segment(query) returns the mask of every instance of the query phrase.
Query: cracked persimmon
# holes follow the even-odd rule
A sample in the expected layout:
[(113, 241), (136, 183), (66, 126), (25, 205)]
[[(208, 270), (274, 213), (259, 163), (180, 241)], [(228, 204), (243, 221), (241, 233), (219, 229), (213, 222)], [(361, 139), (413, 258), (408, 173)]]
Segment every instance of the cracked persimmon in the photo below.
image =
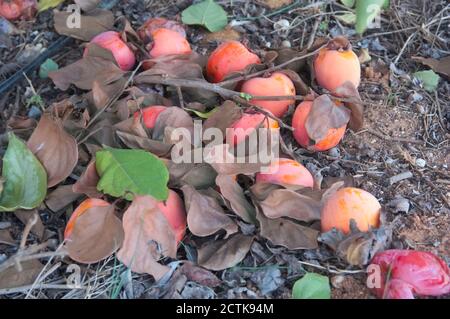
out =
[[(91, 43), (94, 43), (105, 49), (109, 50), (113, 55), (118, 65), (122, 70), (127, 71), (131, 70), (135, 64), (136, 61), (134, 53), (122, 39), (119, 33), (114, 31), (106, 31), (95, 36), (91, 41)], [(86, 49), (83, 55), (87, 55), (88, 49)]]
[[(308, 115), (310, 112), (313, 105), (313, 101), (302, 101), (297, 107), (294, 113), (292, 120), (292, 126), (294, 129), (293, 135), (296, 141), (303, 147), (313, 151), (323, 151), (328, 150), (336, 146), (340, 142), (343, 137), (345, 133), (346, 125), (338, 128), (330, 128), (327, 133), (324, 139), (317, 141), (313, 141), (316, 143), (311, 145), (311, 141), (306, 130), (305, 125)], [(337, 105), (336, 105), (336, 107), (342, 107)]]
[[(241, 92), (256, 96), (295, 96), (296, 92), (295, 87), (291, 79), (281, 72), (274, 72), (271, 76), (266, 78), (262, 77), (256, 77), (248, 80), (242, 85)], [(294, 103), (295, 99), (281, 100), (262, 100), (250, 99), (251, 103), (271, 112), (275, 117), (282, 117), (287, 112), (289, 105)]]
[(234, 72), (242, 71), (249, 65), (254, 64), (258, 64), (261, 62), (258, 56), (250, 51), (241, 43), (237, 41), (229, 41), (223, 43), (212, 52), (208, 60), (206, 70), (208, 79), (213, 83), (221, 82), (225, 77)]
[(325, 203), (321, 215), (321, 224), (322, 232), (326, 232), (335, 228), (346, 234), (350, 232), (350, 221), (353, 219), (356, 223), (356, 225), (360, 231), (367, 231), (371, 228), (378, 228), (380, 223), (381, 206), (378, 201), (373, 195), (366, 191), (358, 188), (351, 187), (347, 187), (339, 190), (328, 198)]
[(314, 70), (316, 79), (318, 84), (331, 92), (335, 92), (337, 88), (341, 86), (347, 81), (352, 83), (356, 88), (359, 86), (361, 73), (359, 60), (356, 54), (352, 50), (350, 42), (341, 36), (330, 41), (326, 47), (320, 50), (314, 61)]

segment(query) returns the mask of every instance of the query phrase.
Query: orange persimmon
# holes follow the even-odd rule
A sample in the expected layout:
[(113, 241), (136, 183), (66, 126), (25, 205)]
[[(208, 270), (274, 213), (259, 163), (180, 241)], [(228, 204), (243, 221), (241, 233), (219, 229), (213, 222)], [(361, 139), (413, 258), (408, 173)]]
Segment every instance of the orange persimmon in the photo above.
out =
[[(242, 85), (241, 92), (256, 96), (295, 96), (296, 92), (294, 84), (288, 76), (280, 72), (275, 72), (268, 78), (258, 77), (248, 80)], [(289, 105), (295, 103), (294, 99), (274, 101), (264, 100), (258, 100), (250, 99), (251, 103), (269, 111), (276, 117), (282, 117), (287, 112)]]
[(183, 201), (177, 193), (173, 190), (169, 190), (169, 196), (165, 202), (158, 202), (158, 208), (162, 211), (169, 223), (172, 229), (174, 230), (176, 239), (178, 243), (183, 239), (187, 226), (187, 217)]
[(314, 181), (313, 177), (306, 167), (294, 160), (285, 158), (281, 158), (275, 161), (268, 167), (268, 172), (256, 174), (256, 182), (269, 182), (274, 184), (285, 185), (292, 185), (308, 187), (314, 187)]
[[(91, 43), (94, 43), (105, 49), (109, 50), (113, 55), (117, 63), (122, 70), (127, 71), (131, 70), (135, 64), (136, 61), (134, 53), (122, 39), (119, 33), (114, 31), (106, 31), (94, 37), (91, 41)], [(89, 49), (85, 49), (84, 55), (87, 55)]]
[(154, 58), (162, 56), (170, 55), (183, 54), (190, 54), (192, 51), (189, 43), (183, 35), (176, 31), (169, 29), (164, 28), (160, 28), (155, 30), (151, 33), (153, 41), (150, 46), (149, 52), (150, 56)]
[[(302, 101), (297, 107), (294, 113), (292, 120), (292, 126), (294, 129), (293, 135), (296, 141), (302, 146), (311, 150), (316, 151), (323, 151), (328, 150), (336, 146), (344, 136), (346, 128), (346, 125), (338, 128), (330, 128), (325, 138), (319, 141), (315, 141), (315, 145), (310, 145), (310, 139), (307, 133), (305, 126), (308, 114), (310, 113), (313, 103), (312, 101)], [(341, 106), (336, 105), (337, 108)]]
[(245, 140), (245, 138), (251, 134), (259, 127), (271, 129), (275, 129), (279, 128), (278, 122), (268, 117), (261, 113), (244, 113), (240, 119), (233, 123), (231, 127), (227, 129), (227, 142), (232, 146), (236, 145), (240, 143)]
[(220, 82), (228, 75), (232, 73), (244, 70), (248, 65), (261, 63), (259, 57), (255, 54), (251, 52), (241, 43), (237, 41), (229, 41), (223, 43), (212, 52), (208, 60), (206, 70), (208, 79), (215, 83)]
[(160, 113), (167, 109), (167, 107), (158, 105), (154, 105), (156, 106), (149, 106), (145, 108), (144, 108), (140, 111), (136, 111), (134, 114), (134, 119), (138, 118), (140, 117), (142, 111), (143, 122), (144, 126), (149, 129), (153, 129), (156, 123), (156, 121)]
[(359, 230), (363, 231), (367, 231), (371, 228), (375, 228), (379, 227), (380, 221), (381, 205), (373, 195), (366, 191), (358, 188), (351, 187), (347, 187), (339, 190), (328, 198), (324, 205), (321, 215), (321, 224), (322, 232), (327, 232), (334, 228), (339, 230), (346, 234), (350, 232), (350, 222), (352, 218), (355, 222)]
[(30, 18), (34, 15), (37, 10), (37, 0), (0, 0), (0, 15), (6, 19), (11, 20), (15, 20), (21, 17)]
[(359, 86), (361, 73), (359, 60), (357, 55), (351, 50), (351, 45), (347, 39), (341, 37), (331, 40), (326, 47), (320, 50), (314, 61), (314, 68), (316, 79), (318, 84), (329, 91), (333, 92), (347, 81), (351, 82), (356, 88)]

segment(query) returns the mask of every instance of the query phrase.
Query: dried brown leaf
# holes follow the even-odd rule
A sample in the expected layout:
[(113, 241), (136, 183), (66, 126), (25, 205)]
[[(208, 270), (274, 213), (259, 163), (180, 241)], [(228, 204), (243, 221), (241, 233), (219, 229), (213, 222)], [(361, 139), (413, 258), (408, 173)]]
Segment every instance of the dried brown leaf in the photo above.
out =
[(118, 259), (133, 271), (139, 273), (147, 273), (153, 275), (158, 281), (170, 268), (157, 262), (163, 257), (176, 257), (177, 245), (174, 233), (163, 213), (158, 209), (156, 200), (149, 196), (136, 196), (131, 205), (126, 211), (123, 218), (123, 225), (125, 233), (125, 237), (123, 245), (117, 254)]
[(155, 155), (159, 157), (163, 157), (168, 156), (173, 145), (162, 142), (157, 140), (153, 140), (149, 138), (145, 137), (138, 136), (124, 132), (116, 131), (117, 135), (124, 144), (128, 147), (132, 149), (141, 149), (146, 150), (151, 152)]
[(25, 261), (20, 263), (22, 269), (20, 272), (15, 265), (11, 266), (0, 273), (0, 289), (5, 289), (19, 287), (29, 285), (33, 283), (36, 279), (42, 270), (44, 266), (36, 259)]
[(198, 250), (198, 264), (208, 269), (217, 271), (233, 267), (243, 260), (249, 251), (254, 238), (250, 236), (246, 236), (241, 234), (237, 234), (229, 238), (222, 240), (209, 242)]
[(347, 81), (342, 86), (337, 88), (335, 93), (340, 96), (351, 100), (351, 102), (347, 102), (343, 104), (351, 111), (348, 127), (355, 131), (360, 130), (363, 126), (364, 119), (363, 115), (364, 111), (364, 106), (362, 102), (358, 91), (355, 87), (351, 82)]
[(97, 191), (97, 186), (99, 178), (96, 168), (95, 161), (91, 161), (88, 165), (76, 183), (72, 185), (72, 189), (74, 193), (84, 194), (91, 198), (100, 198), (103, 194)]
[(48, 187), (52, 187), (66, 179), (72, 172), (78, 160), (78, 147), (75, 138), (68, 134), (64, 129), (60, 120), (54, 118), (49, 114), (43, 114), (35, 130), (28, 141), (27, 145), (31, 151), (35, 154), (46, 170), (48, 179)]
[(123, 77), (118, 80), (110, 84), (105, 84), (98, 81), (94, 80), (92, 88), (92, 95), (95, 107), (99, 110), (103, 109), (108, 103), (116, 98), (122, 94), (125, 88), (127, 80)]
[(45, 228), (40, 217), (37, 210), (35, 209), (31, 211), (25, 210), (16, 210), (14, 213), (17, 218), (25, 225), (29, 222), (29, 220), (36, 218), (36, 222), (31, 229), (31, 233), (35, 234), (39, 239), (42, 239), (44, 235)]
[(217, 42), (234, 41), (238, 41), (241, 37), (240, 33), (228, 25), (225, 29), (216, 32), (208, 33), (205, 35), (204, 40), (206, 42), (213, 42), (213, 41)]
[(94, 10), (97, 7), (101, 0), (74, 0), (74, 1), (82, 10), (86, 12)]
[(0, 229), (0, 244), (4, 244), (14, 246), (17, 244), (15, 240), (12, 238), (11, 233), (9, 229)]
[(240, 185), (237, 183), (235, 177), (228, 175), (218, 175), (216, 179), (216, 183), (219, 188), (222, 195), (229, 203), (232, 210), (245, 221), (249, 223), (256, 224), (256, 212), (254, 207), (249, 203), (244, 194), (244, 192)]
[(45, 201), (45, 205), (53, 212), (58, 212), (60, 211), (72, 203), (82, 195), (78, 193), (74, 193), (72, 189), (72, 185), (61, 185), (58, 187), (48, 195)]
[(170, 175), (169, 184), (170, 186), (179, 188), (186, 184), (192, 186), (197, 189), (203, 189), (215, 186), (215, 179), (217, 175), (216, 171), (207, 163), (175, 163), (169, 160), (166, 163)]
[(243, 113), (242, 109), (238, 106), (234, 102), (227, 100), (203, 123), (203, 130), (205, 131), (208, 129), (213, 128), (218, 129), (222, 132), (222, 136), (226, 136), (226, 129), (232, 126), (235, 122), (241, 118)]
[(258, 2), (266, 6), (271, 9), (278, 9), (284, 6), (291, 4), (294, 1), (292, 0), (258, 0)]
[(66, 240), (66, 246), (69, 256), (74, 260), (81, 263), (95, 263), (108, 257), (120, 248), (124, 239), (124, 232), (121, 221), (115, 214), (114, 206), (110, 205), (108, 206), (99, 206), (89, 208), (80, 215), (76, 217), (72, 231)]
[(211, 235), (222, 229), (226, 231), (227, 236), (237, 232), (238, 228), (236, 224), (231, 218), (226, 215), (224, 211), (215, 198), (202, 194), (189, 185), (184, 185), (182, 189), (184, 196), (187, 213), (187, 223), (190, 230), (194, 235), (203, 237)]
[(171, 137), (167, 138), (167, 134), (166, 130), (169, 128), (184, 128), (188, 130), (193, 137), (193, 130), (194, 124), (192, 119), (188, 113), (184, 110), (178, 107), (170, 107), (165, 110), (159, 114), (158, 118), (152, 133), (152, 139), (157, 140), (166, 140), (167, 144), (171, 142)]
[(205, 269), (195, 265), (191, 262), (187, 261), (179, 268), (180, 272), (186, 276), (188, 280), (198, 283), (203, 286), (211, 287), (215, 287), (219, 286), (222, 282), (218, 277), (211, 272)]
[(412, 59), (430, 67), (431, 68), (436, 72), (439, 73), (448, 78), (450, 78), (450, 56), (447, 56), (440, 59), (429, 58), (417, 57), (412, 57)]
[(342, 127), (348, 123), (350, 118), (350, 111), (344, 107), (340, 107), (335, 105), (328, 95), (322, 95), (314, 100), (311, 110), (306, 119), (305, 126), (308, 136), (315, 141), (320, 141), (326, 137), (330, 129)]
[(73, 27), (71, 23), (67, 23), (72, 21), (71, 14), (73, 13), (54, 10), (54, 27), (59, 34), (75, 38), (80, 40), (89, 41), (94, 37), (100, 33), (112, 30), (114, 26), (114, 16), (111, 11), (100, 9), (95, 9), (80, 16), (80, 23), (81, 27)]
[(227, 144), (218, 144), (220, 145), (209, 146), (205, 148), (205, 152), (204, 161), (208, 163), (216, 170), (218, 174), (226, 175), (249, 174), (253, 174), (259, 172), (261, 168), (265, 163), (256, 162), (258, 161), (253, 162), (248, 158), (240, 158), (236, 157), (230, 152)]

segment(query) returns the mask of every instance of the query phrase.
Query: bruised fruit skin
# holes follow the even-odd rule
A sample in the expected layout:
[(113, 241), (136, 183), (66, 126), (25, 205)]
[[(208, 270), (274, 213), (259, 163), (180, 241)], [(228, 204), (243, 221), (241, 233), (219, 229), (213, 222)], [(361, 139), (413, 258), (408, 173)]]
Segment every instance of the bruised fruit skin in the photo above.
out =
[(251, 52), (241, 43), (237, 41), (229, 41), (224, 43), (223, 43), (212, 52), (208, 60), (206, 69), (208, 78), (211, 82), (216, 83), (221, 82), (227, 76), (232, 73), (244, 70), (248, 65), (261, 63), (259, 57), (255, 54)]
[(0, 16), (1, 16), (8, 20), (15, 20), (21, 17), (30, 18), (35, 14), (37, 6), (37, 2), (34, 0), (0, 0)]
[(380, 284), (378, 288), (373, 288), (374, 293), (380, 298), (393, 299), (414, 299), (414, 295), (427, 296), (438, 296), (450, 293), (450, 271), (447, 265), (443, 260), (431, 253), (411, 250), (398, 250), (394, 249), (381, 252), (376, 254), (372, 261), (369, 269), (375, 265), (379, 266), (381, 277), (379, 281)]
[[(94, 43), (105, 49), (109, 50), (113, 55), (117, 63), (122, 70), (127, 71), (131, 70), (135, 64), (136, 60), (133, 52), (121, 38), (119, 33), (114, 31), (108, 31), (100, 34), (94, 37), (91, 41), (91, 43)], [(86, 48), (84, 55), (86, 56), (88, 52)]]
[(376, 198), (368, 192), (358, 188), (347, 187), (339, 190), (328, 198), (323, 208), (321, 216), (321, 224), (322, 232), (326, 232), (335, 228), (346, 234), (350, 232), (350, 223), (351, 219), (354, 219), (359, 230), (364, 232), (369, 230), (371, 228), (379, 228), (380, 218), (381, 206)]
[(95, 207), (99, 207), (110, 206), (110, 204), (104, 200), (92, 198), (91, 198), (84, 200), (75, 210), (72, 214), (67, 224), (65, 229), (64, 236), (65, 239), (69, 238), (72, 232), (75, 225), (76, 219), (83, 214), (89, 209)]
[(186, 229), (187, 225), (187, 220), (186, 213), (183, 201), (177, 193), (170, 189), (168, 199), (164, 202), (158, 202), (158, 208), (162, 211), (175, 233), (176, 239), (178, 243), (182, 240), (185, 234)]
[(138, 30), (138, 34), (145, 44), (151, 41), (152, 37), (152, 33), (158, 29), (163, 28), (172, 30), (177, 32), (185, 38), (186, 38), (186, 33), (182, 25), (175, 21), (166, 19), (164, 18), (159, 17), (155, 18), (151, 18), (146, 21)]
[(246, 137), (253, 133), (258, 127), (273, 129), (278, 129), (279, 125), (277, 121), (267, 117), (261, 113), (256, 113), (252, 114), (248, 113), (244, 113), (240, 119), (233, 123), (231, 127), (227, 129), (227, 142), (232, 146), (236, 145), (244, 141)]
[(190, 54), (192, 51), (190, 45), (183, 35), (176, 31), (164, 28), (160, 28), (152, 32), (152, 37), (153, 41), (151, 47), (149, 51), (150, 56), (154, 58), (162, 56), (170, 55), (183, 54)]
[[(241, 92), (256, 96), (286, 96), (288, 95), (295, 96), (296, 93), (294, 84), (287, 76), (279, 72), (275, 72), (269, 78), (258, 77), (248, 80), (242, 85)], [(289, 105), (294, 103), (295, 99), (289, 100), (274, 101), (249, 99), (251, 103), (271, 112), (275, 117), (282, 117), (287, 112)]]
[(134, 118), (137, 119), (141, 114), (142, 113), (143, 122), (144, 126), (148, 129), (153, 129), (156, 123), (158, 117), (160, 113), (167, 109), (167, 107), (163, 106), (155, 105), (157, 106), (150, 106), (143, 109), (134, 113)]
[(328, 150), (336, 146), (344, 136), (347, 124), (339, 128), (333, 128), (329, 129), (325, 138), (311, 145), (310, 140), (305, 125), (307, 117), (310, 112), (313, 105), (313, 101), (304, 101), (298, 105), (294, 113), (292, 120), (292, 126), (294, 129), (293, 135), (296, 141), (302, 146), (310, 150), (317, 151), (323, 151)]
[(256, 173), (256, 182), (268, 182), (273, 184), (286, 185), (293, 185), (307, 187), (314, 187), (314, 181), (313, 177), (309, 171), (302, 165), (294, 160), (282, 158), (277, 161), (271, 164), (267, 173)]
[(348, 81), (352, 83), (356, 88), (359, 86), (361, 73), (359, 60), (356, 54), (351, 50), (351, 46), (347, 39), (337, 38), (329, 42), (328, 46), (320, 50), (314, 61), (314, 69), (317, 82), (322, 87), (334, 93), (334, 91)]

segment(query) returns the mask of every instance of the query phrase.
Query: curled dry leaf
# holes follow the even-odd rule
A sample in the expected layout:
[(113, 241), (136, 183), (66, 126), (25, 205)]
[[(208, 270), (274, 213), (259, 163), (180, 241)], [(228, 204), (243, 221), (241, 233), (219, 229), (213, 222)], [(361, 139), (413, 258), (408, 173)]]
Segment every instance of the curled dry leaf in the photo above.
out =
[(373, 229), (367, 232), (360, 232), (357, 228), (353, 220), (352, 219), (351, 224), (352, 233), (344, 235), (341, 231), (334, 229), (320, 235), (319, 241), (323, 242), (333, 250), (339, 258), (354, 266), (366, 266), (376, 253), (385, 250), (390, 243), (392, 236), (392, 227), (382, 226), (377, 229)]
[(66, 239), (66, 246), (69, 256), (75, 261), (88, 264), (97, 262), (106, 258), (120, 248), (124, 239), (124, 232), (121, 221), (115, 214), (115, 210), (112, 204), (107, 206), (94, 206), (82, 211), (76, 216), (72, 216), (68, 223), (67, 227), (73, 227)]
[(49, 73), (49, 76), (53, 81), (56, 87), (64, 91), (68, 89), (71, 84), (73, 84), (79, 88), (85, 90), (91, 90), (95, 81), (102, 84), (109, 84), (114, 82), (121, 78), (125, 73), (114, 63), (99, 57), (95, 57), (87, 56), (71, 64), (56, 71)]
[(74, 193), (84, 194), (91, 198), (100, 198), (102, 195), (102, 193), (98, 192), (97, 187), (98, 182), (100, 178), (97, 172), (96, 167), (95, 161), (91, 161), (88, 165), (76, 183), (72, 185), (72, 189)]
[[(297, 52), (299, 51), (289, 48), (282, 48), (284, 49), (276, 50), (277, 54), (276, 58), (274, 62), (275, 65), (279, 65), (287, 62), (291, 60), (296, 57), (306, 54), (307, 52), (303, 51), (301, 52)], [(287, 65), (286, 68), (287, 69), (291, 70), (297, 73), (299, 73), (301, 69), (305, 66), (306, 62), (306, 58), (301, 60), (295, 61)]]
[(215, 170), (207, 163), (174, 163), (173, 161), (167, 160), (166, 165), (169, 171), (170, 176), (169, 183), (172, 187), (180, 188), (184, 185), (190, 185), (197, 189), (203, 189), (215, 186), (215, 181), (217, 174)]
[(153, 140), (149, 138), (135, 135), (125, 132), (119, 131), (115, 131), (120, 140), (128, 147), (132, 149), (141, 149), (149, 151), (155, 155), (159, 157), (165, 157), (169, 155), (173, 145), (162, 142), (157, 140)]
[(249, 203), (244, 194), (244, 192), (240, 185), (237, 183), (235, 177), (228, 175), (218, 175), (216, 179), (216, 183), (219, 188), (222, 195), (228, 201), (231, 208), (235, 213), (248, 223), (256, 224), (256, 212), (254, 207)]
[(263, 213), (267, 217), (273, 219), (281, 217), (289, 217), (300, 221), (309, 222), (320, 219), (321, 210), (322, 204), (316, 199), (304, 194), (300, 194), (294, 191), (287, 189), (274, 189), (267, 197), (267, 198), (259, 203)]
[(50, 210), (54, 212), (58, 212), (65, 208), (72, 203), (78, 199), (82, 195), (74, 192), (71, 185), (60, 185), (54, 190), (49, 194), (45, 200), (45, 204)]
[(99, 110), (103, 109), (110, 102), (121, 95), (124, 91), (127, 80), (123, 77), (110, 84), (105, 84), (98, 81), (94, 80), (92, 88), (92, 96), (94, 103), (95, 107)]
[(347, 108), (336, 106), (335, 104), (328, 95), (322, 95), (313, 100), (313, 104), (311, 110), (306, 119), (305, 126), (308, 135), (312, 140), (317, 141), (323, 140), (327, 135), (330, 129), (339, 128), (347, 124), (350, 119), (350, 112)]
[(48, 179), (48, 187), (52, 187), (66, 179), (71, 173), (76, 165), (78, 158), (78, 149), (76, 140), (64, 130), (61, 121), (53, 118), (50, 114), (43, 114), (35, 130), (28, 141), (27, 145), (43, 165), (47, 173)]
[(244, 259), (248, 252), (254, 239), (253, 237), (240, 234), (237, 234), (227, 239), (210, 242), (205, 245), (198, 250), (198, 263), (199, 265), (208, 269), (217, 271), (229, 268), (235, 266)]
[(58, 11), (54, 10), (54, 25), (56, 30), (59, 34), (64, 35), (85, 41), (89, 41), (94, 37), (100, 33), (112, 30), (114, 26), (114, 16), (111, 11), (99, 9), (94, 9), (87, 13), (80, 15), (79, 20), (81, 27), (74, 27), (71, 16), (73, 12)]
[(185, 275), (189, 281), (193, 281), (203, 286), (211, 287), (215, 287), (219, 286), (222, 282), (218, 277), (211, 272), (201, 267), (195, 265), (189, 261), (185, 261), (180, 268), (180, 273)]
[(211, 235), (222, 229), (226, 231), (227, 236), (237, 232), (238, 228), (236, 224), (231, 218), (227, 216), (222, 208), (216, 199), (210, 196), (202, 194), (190, 185), (184, 185), (182, 189), (184, 196), (187, 213), (187, 221), (189, 229), (194, 235), (203, 237)]
[(118, 259), (133, 271), (139, 273), (147, 273), (153, 275), (156, 280), (160, 280), (170, 268), (157, 262), (164, 257), (176, 258), (177, 245), (174, 233), (163, 213), (158, 208), (157, 203), (151, 196), (136, 196), (132, 203), (126, 211), (123, 218), (123, 225), (125, 233), (125, 238), (122, 247), (117, 254)]
[(363, 126), (363, 118), (364, 106), (360, 97), (359, 93), (357, 89), (351, 82), (347, 81), (342, 86), (337, 88), (335, 93), (339, 96), (352, 100), (349, 102), (345, 102), (344, 105), (351, 111), (349, 123), (348, 125), (352, 130), (356, 131), (360, 130)]
[(431, 68), (436, 72), (441, 74), (447, 78), (448, 79), (450, 79), (450, 56), (447, 56), (440, 59), (429, 58), (419, 57), (412, 57), (412, 59), (430, 67)]
[(42, 270), (44, 266), (36, 259), (28, 260), (20, 263), (21, 267), (21, 271), (17, 270), (16, 265), (11, 266), (1, 272), (0, 273), (0, 289), (5, 289), (18, 287), (32, 284), (36, 279)]
[(310, 87), (305, 83), (298, 73), (290, 69), (283, 69), (285, 70), (280, 70), (276, 72), (282, 73), (289, 77), (294, 84), (296, 91), (297, 94), (306, 95), (310, 93), (311, 91)]
[(152, 133), (152, 139), (157, 140), (164, 140), (164, 137), (170, 144), (171, 137), (167, 138), (167, 128), (183, 128), (188, 130), (193, 137), (193, 130), (194, 124), (192, 119), (188, 113), (184, 110), (178, 107), (170, 107), (160, 113)]
[(301, 225), (288, 219), (282, 218), (270, 219), (264, 216), (264, 215), (257, 206), (257, 218), (260, 224), (260, 235), (265, 238), (269, 239), (273, 244), (282, 246), (292, 250), (297, 249), (314, 249), (318, 247), (317, 238), (319, 234), (319, 231), (306, 226)]
[(14, 213), (17, 218), (25, 225), (29, 222), (28, 221), (35, 218), (36, 222), (31, 229), (31, 233), (35, 234), (39, 239), (42, 239), (44, 235), (45, 227), (42, 222), (41, 218), (36, 209), (35, 209), (31, 211), (25, 210), (16, 210)]
[(235, 122), (241, 118), (243, 113), (242, 109), (238, 106), (234, 102), (227, 100), (204, 122), (203, 127), (204, 131), (211, 128), (218, 129), (222, 132), (222, 136), (226, 136), (226, 129), (231, 127)]

